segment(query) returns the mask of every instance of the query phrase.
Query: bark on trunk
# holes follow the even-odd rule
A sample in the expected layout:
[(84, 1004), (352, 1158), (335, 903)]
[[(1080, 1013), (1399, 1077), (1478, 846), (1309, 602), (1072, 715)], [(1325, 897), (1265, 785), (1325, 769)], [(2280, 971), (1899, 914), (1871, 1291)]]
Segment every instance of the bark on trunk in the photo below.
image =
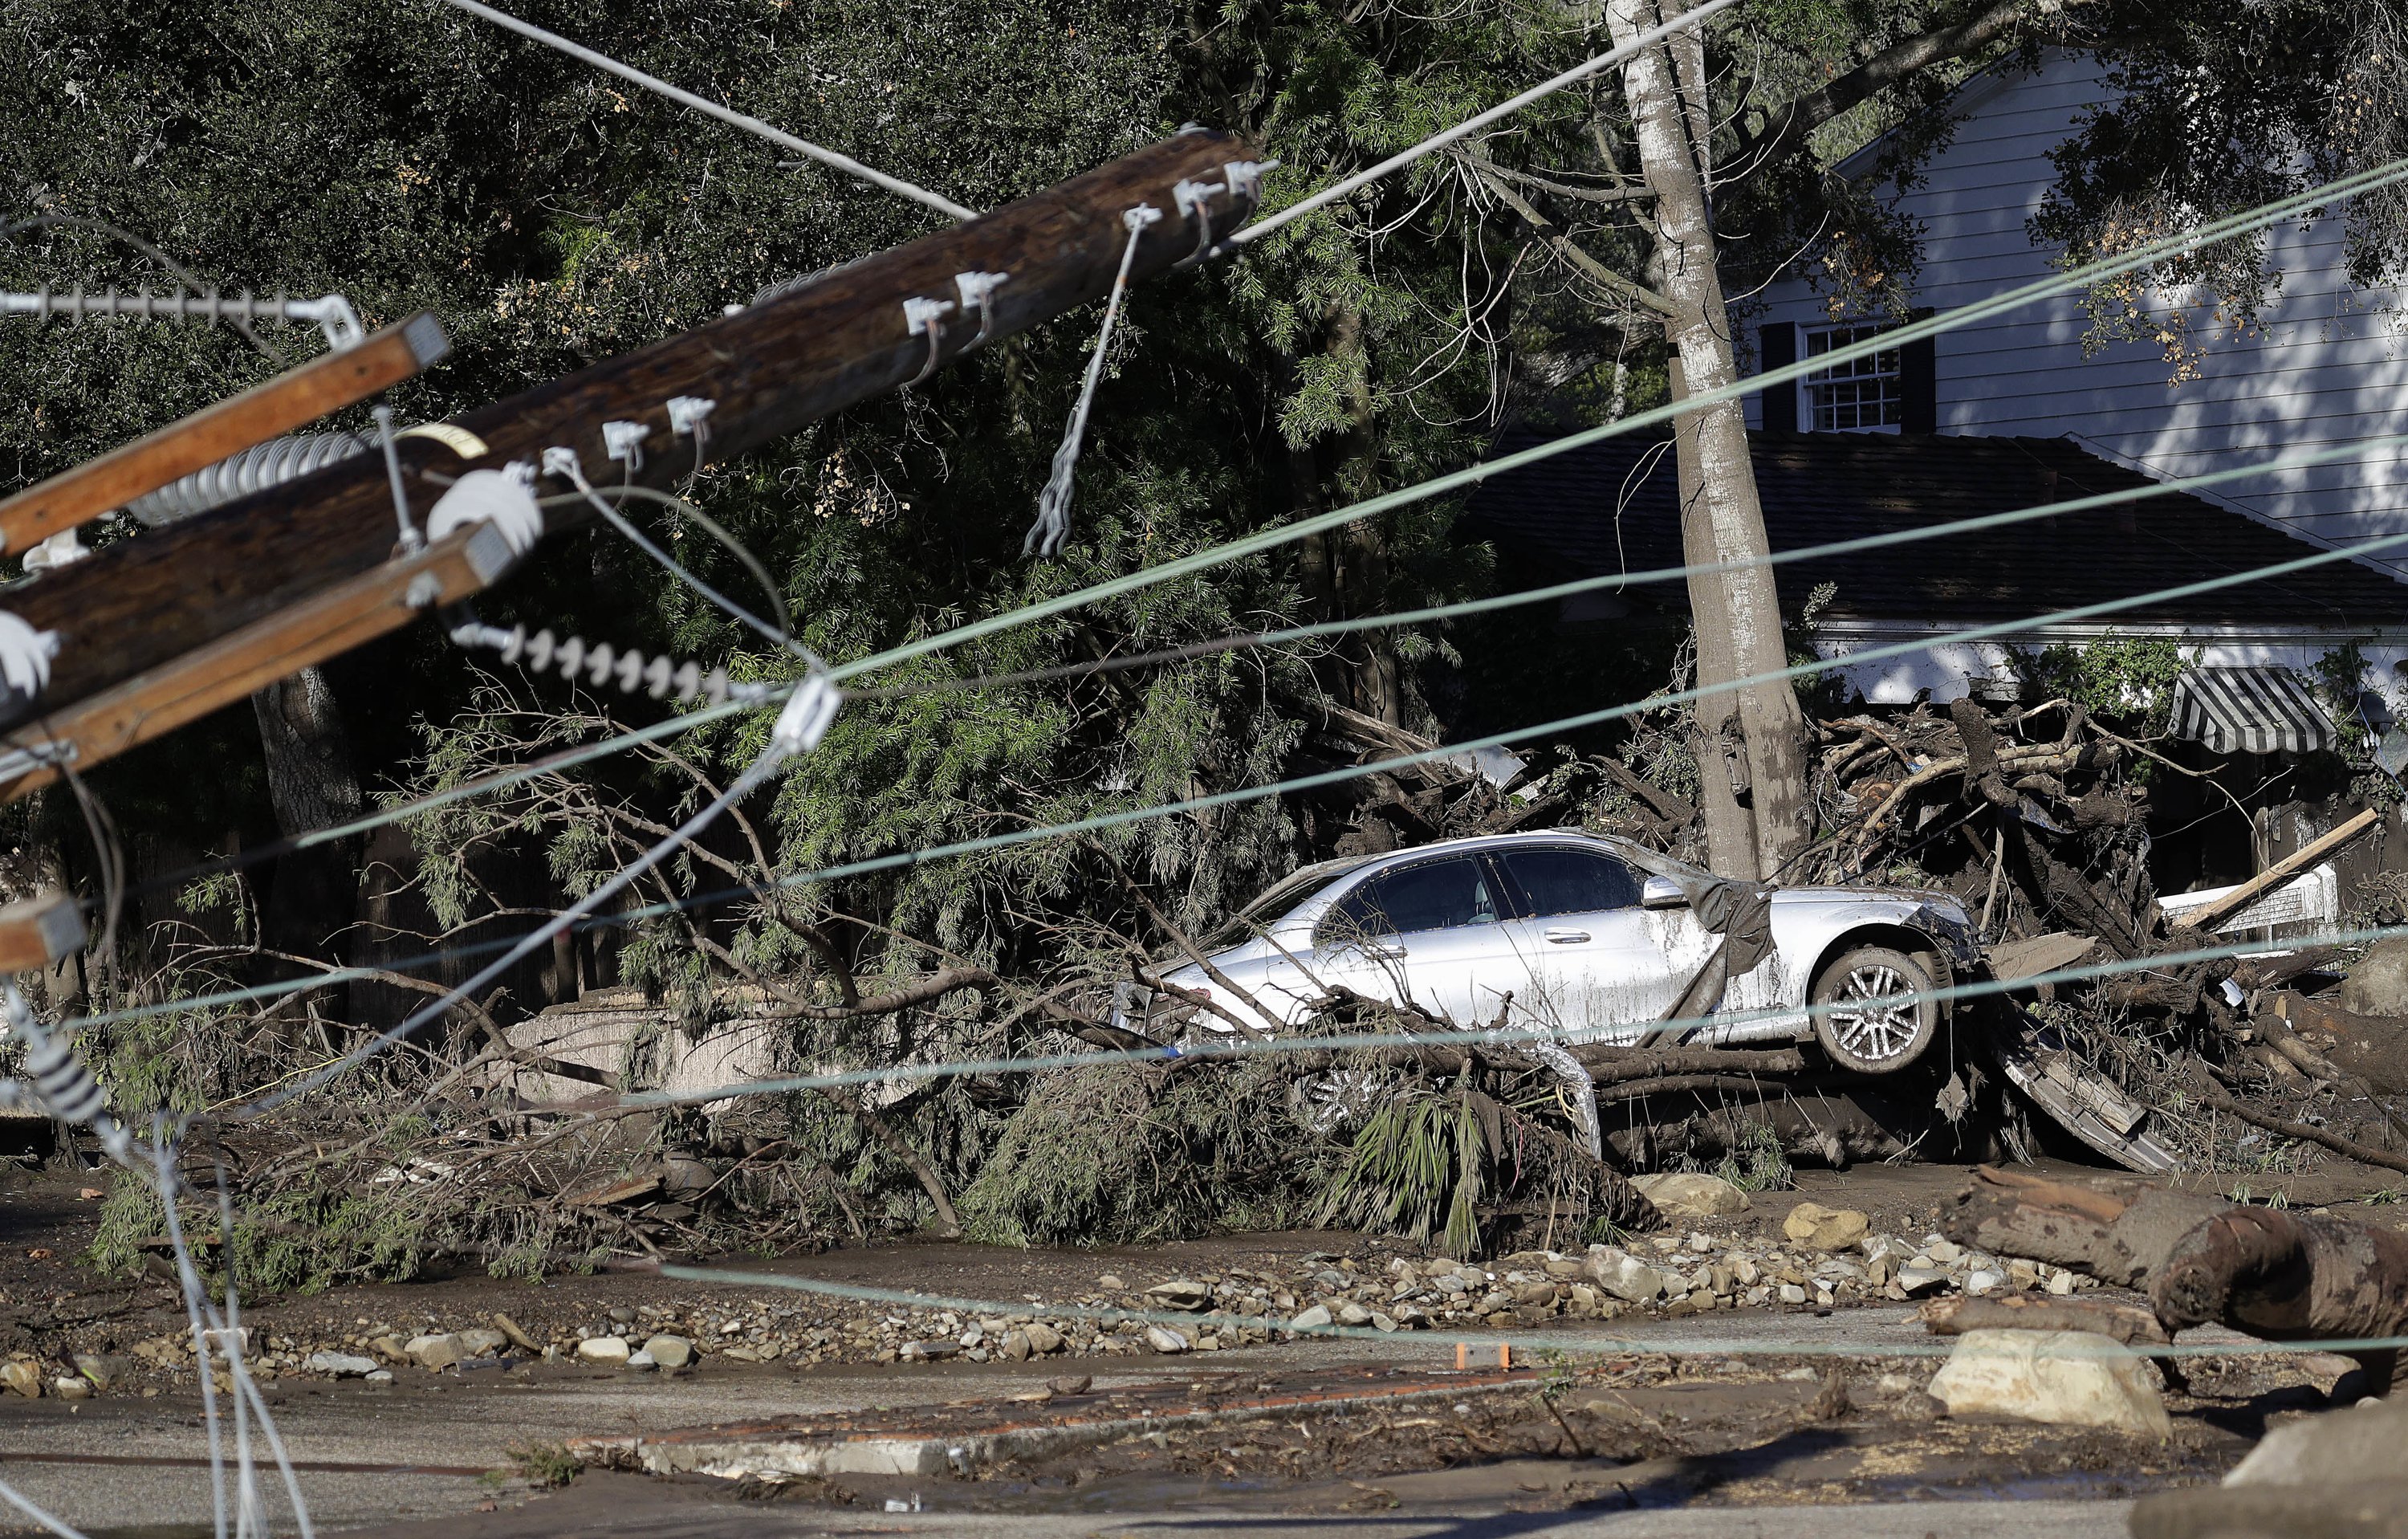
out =
[(1942, 1227), (1953, 1241), (1997, 1254), (2036, 1259), (2076, 1270), (2115, 1286), (2143, 1287), (2186, 1233), (2231, 1208), (2222, 1200), (2179, 1193), (2136, 1180), (2100, 1176), (2076, 1185), (1985, 1166), (1980, 1169)]
[[(2241, 1207), (2222, 1214), (2183, 1235), (2151, 1278), (2150, 1299), (2160, 1321), (2172, 1331), (2212, 1321), (2270, 1340), (2377, 1339), (2399, 1336), (2408, 1326), (2408, 1235), (2327, 1215)], [(2398, 1355), (2390, 1348), (2344, 1352), (2364, 1368), (2377, 1395), (2387, 1392)]]
[[(322, 672), (311, 666), (251, 695), (261, 737), (269, 792), (280, 833), (288, 838), (335, 826), (356, 817), (364, 804), (336, 698)], [(357, 884), (352, 872), (358, 841), (346, 841), (282, 854), (272, 863), (262, 919), (265, 940), (276, 948), (315, 956), (333, 956), (330, 936), (347, 924), (357, 905)]]
[[(1642, 175), (1653, 192), (1661, 293), (1680, 312), (1666, 327), (1687, 391), (1700, 393), (1731, 383), (1738, 375), (1717, 269), (1707, 188), (1711, 165), (1700, 129), (1709, 122), (1701, 61), (1684, 92), (1672, 51), (1660, 45), (1633, 55), (1622, 67)], [(1739, 689), (1728, 709), (1699, 701), (1701, 729), (1725, 708), (1736, 721), (1743, 790), (1734, 788), (1727, 808), (1710, 791), (1708, 813), (1710, 859), (1726, 875), (1757, 880), (1771, 874), (1811, 837), (1804, 777), (1802, 712), (1786, 680)], [(1733, 400), (1686, 416), (1694, 442), (1682, 459), (1684, 554), (1693, 563), (1725, 562), (1769, 552), (1740, 405)], [(1698, 637), (1698, 683), (1707, 686), (1780, 671), (1786, 664), (1775, 583), (1770, 568), (1757, 567), (1693, 577), (1688, 583)], [(1606, 18), (1616, 45), (1627, 45), (1678, 7), (1650, 0), (1610, 0)]]

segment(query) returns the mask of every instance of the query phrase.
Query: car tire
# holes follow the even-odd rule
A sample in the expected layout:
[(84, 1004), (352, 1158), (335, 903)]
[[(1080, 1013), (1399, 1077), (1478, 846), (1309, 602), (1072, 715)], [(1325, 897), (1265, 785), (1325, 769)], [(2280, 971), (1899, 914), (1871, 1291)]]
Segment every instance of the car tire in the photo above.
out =
[[(1815, 979), (1810, 997), (1814, 1005), (1835, 1007), (1817, 1011), (1813, 1020), (1815, 1036), (1833, 1063), (1861, 1074), (1884, 1074), (1900, 1071), (1919, 1058), (1938, 1035), (1942, 1001), (1932, 996), (1939, 986), (1925, 963), (1888, 945), (1864, 945), (1851, 949), (1831, 961)], [(1899, 1001), (1896, 997), (1920, 993), (1925, 998)]]

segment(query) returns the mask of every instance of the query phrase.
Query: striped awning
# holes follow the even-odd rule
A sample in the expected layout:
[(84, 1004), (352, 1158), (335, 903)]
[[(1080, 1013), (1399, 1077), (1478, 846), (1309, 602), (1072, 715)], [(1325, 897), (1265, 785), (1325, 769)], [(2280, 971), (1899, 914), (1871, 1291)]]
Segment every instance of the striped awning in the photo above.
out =
[(2172, 726), (2175, 736), (2200, 741), (2215, 753), (2310, 753), (2333, 747), (2339, 738), (2331, 720), (2290, 669), (2272, 666), (2197, 668), (2180, 675), (2174, 688)]

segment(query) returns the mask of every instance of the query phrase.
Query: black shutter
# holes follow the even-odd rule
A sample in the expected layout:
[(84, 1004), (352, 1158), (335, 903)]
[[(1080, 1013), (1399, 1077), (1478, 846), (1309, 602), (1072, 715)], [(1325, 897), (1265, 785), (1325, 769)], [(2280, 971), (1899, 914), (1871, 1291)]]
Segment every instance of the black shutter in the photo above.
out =
[[(1901, 431), (1907, 434), (1931, 435), (1937, 432), (1936, 338), (1926, 337), (1900, 346)], [(1913, 310), (1911, 319), (1920, 321), (1933, 314), (1929, 309)]]
[[(1790, 381), (1767, 387), (1761, 394), (1762, 424), (1767, 432), (1796, 432), (1799, 424), (1799, 396), (1797, 381)], [(1797, 357), (1797, 329), (1794, 324), (1781, 323), (1759, 327), (1760, 371), (1767, 372), (1794, 364)]]

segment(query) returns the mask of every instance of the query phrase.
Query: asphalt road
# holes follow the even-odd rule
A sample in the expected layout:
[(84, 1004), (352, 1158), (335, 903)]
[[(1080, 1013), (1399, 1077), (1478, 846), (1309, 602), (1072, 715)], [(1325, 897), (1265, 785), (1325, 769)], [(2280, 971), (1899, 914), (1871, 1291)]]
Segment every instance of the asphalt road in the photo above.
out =
[[(905, 1367), (824, 1369), (805, 1373), (713, 1363), (685, 1377), (543, 1366), (459, 1379), (413, 1374), (393, 1388), (290, 1380), (273, 1387), (277, 1421), (319, 1530), (394, 1525), (433, 1535), (494, 1501), (504, 1509), (476, 1521), (477, 1535), (592, 1533), (621, 1536), (866, 1532), (1039, 1539), (1039, 1535), (1232, 1532), (1261, 1539), (1312, 1533), (1370, 1539), (1513, 1534), (1530, 1531), (1617, 1536), (1749, 1535), (1979, 1539), (1990, 1534), (2122, 1535), (2124, 1505), (2114, 1502), (1944, 1503), (1875, 1507), (1730, 1508), (1610, 1514), (1451, 1512), (1293, 1518), (1263, 1515), (1059, 1513), (1039, 1517), (932, 1512), (894, 1514), (702, 1502), (673, 1485), (627, 1476), (580, 1480), (567, 1491), (529, 1503), (520, 1482), (494, 1483), (483, 1473), (510, 1465), (510, 1450), (615, 1431), (653, 1431), (758, 1417), (985, 1398), (1031, 1390), (1066, 1366), (947, 1363)], [(0, 1400), (0, 1479), (87, 1534), (166, 1539), (210, 1532), (212, 1507), (205, 1436), (195, 1402), (163, 1399)], [(1928, 1343), (1907, 1309), (1880, 1308), (1815, 1315), (1723, 1314), (1613, 1330), (1698, 1345), (1723, 1342), (1862, 1344), (1878, 1351)], [(1300, 1341), (1193, 1360), (1198, 1365), (1292, 1370), (1375, 1361), (1425, 1369), (1453, 1366), (1454, 1340), (1426, 1333), (1369, 1342)], [(1187, 1359), (1135, 1359), (1097, 1375), (1098, 1386), (1161, 1380)], [(260, 1491), (280, 1532), (292, 1532), (277, 1472), (261, 1457)], [(1424, 1495), (1410, 1509), (1441, 1506)]]

